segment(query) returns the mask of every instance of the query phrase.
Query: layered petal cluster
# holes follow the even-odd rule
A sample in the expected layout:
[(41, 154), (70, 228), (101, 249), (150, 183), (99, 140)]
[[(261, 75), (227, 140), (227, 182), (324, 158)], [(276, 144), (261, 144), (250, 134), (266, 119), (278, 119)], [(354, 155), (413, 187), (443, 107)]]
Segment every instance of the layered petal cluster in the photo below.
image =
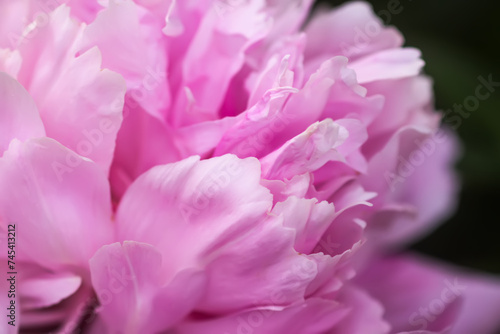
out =
[[(499, 328), (500, 286), (498, 280), (443, 267), (414, 255), (394, 254), (410, 242), (426, 234), (453, 211), (458, 186), (452, 167), (458, 152), (455, 135), (439, 127), (441, 115), (433, 109), (431, 80), (420, 73), (424, 64), (417, 49), (403, 47), (403, 38), (395, 28), (385, 26), (364, 2), (353, 2), (338, 8), (311, 10), (311, 0), (216, 0), (0, 1), (0, 239), (3, 250), (10, 244), (10, 225), (16, 228), (15, 261), (5, 252), (0, 253), (2, 268), (14, 261), (18, 275), (15, 299), (1, 293), (2, 305), (16, 304), (15, 326), (2, 321), (0, 332), (221, 334), (225, 333), (296, 334), (490, 333)], [(478, 304), (489, 306), (479, 313)]]

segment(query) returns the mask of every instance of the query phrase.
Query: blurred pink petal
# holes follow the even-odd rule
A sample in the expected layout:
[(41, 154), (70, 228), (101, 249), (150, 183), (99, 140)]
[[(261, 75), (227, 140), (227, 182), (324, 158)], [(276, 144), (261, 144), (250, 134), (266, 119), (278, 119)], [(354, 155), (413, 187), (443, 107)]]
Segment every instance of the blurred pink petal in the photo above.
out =
[(348, 311), (338, 303), (327, 300), (312, 298), (300, 303), (284, 308), (280, 307), (256, 308), (218, 318), (204, 320), (190, 319), (179, 326), (178, 332), (182, 334), (197, 333), (215, 334), (228, 332), (264, 334), (283, 333), (297, 334), (301, 333), (316, 334), (325, 333), (342, 319)]
[(16, 139), (23, 141), (32, 138), (45, 136), (45, 131), (36, 106), (32, 98), (20, 84), (6, 73), (0, 72), (0, 157), (8, 148), (11, 140)]
[(454, 269), (413, 256), (401, 256), (378, 260), (373, 262), (356, 278), (356, 282), (364, 288), (384, 305), (386, 311), (384, 317), (393, 327), (393, 331), (416, 331), (427, 330), (432, 332), (461, 333), (492, 333), (500, 324), (497, 314), (498, 306), (500, 302), (499, 281)]
[(17, 239), (17, 258), (33, 261), (47, 268), (56, 269), (67, 267), (88, 267), (87, 261), (100, 246), (112, 241), (111, 208), (109, 186), (105, 176), (101, 169), (94, 163), (77, 155), (52, 139), (46, 138), (30, 139), (24, 143), (14, 141), (0, 160), (0, 219), (4, 234), (7, 224), (17, 221), (23, 231)]
[(310, 58), (339, 55), (345, 55), (350, 58), (355, 58), (382, 50), (399, 47), (403, 44), (403, 39), (400, 33), (392, 27), (384, 27), (381, 19), (375, 16), (369, 4), (355, 1), (344, 5), (333, 11), (318, 13), (306, 28), (306, 32), (310, 37), (310, 41), (306, 50), (306, 57)]

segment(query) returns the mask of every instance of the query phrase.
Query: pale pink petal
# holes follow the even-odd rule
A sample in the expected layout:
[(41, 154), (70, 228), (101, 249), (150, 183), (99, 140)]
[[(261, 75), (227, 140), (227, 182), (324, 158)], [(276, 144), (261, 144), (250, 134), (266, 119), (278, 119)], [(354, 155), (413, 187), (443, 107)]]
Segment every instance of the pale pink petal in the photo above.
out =
[(363, 152), (369, 160), (374, 154), (374, 152), (380, 151), (383, 147), (398, 130), (402, 127), (410, 125), (418, 125), (433, 129), (437, 129), (441, 116), (432, 110), (432, 82), (428, 77), (421, 76), (395, 80), (388, 80), (365, 84), (370, 96), (384, 96), (385, 100), (383, 107), (379, 115), (368, 127), (368, 132), (370, 136), (370, 141), (363, 148)]
[(328, 333), (332, 334), (364, 334), (368, 333), (373, 334), (389, 334), (391, 328), (390, 324), (383, 319), (384, 307), (376, 300), (364, 291), (351, 286), (352, 287), (344, 287), (338, 297), (339, 302), (348, 307), (350, 311), (348, 314), (333, 330)]
[(35, 100), (43, 98), (49, 91), (55, 78), (59, 77), (66, 68), (69, 63), (74, 60), (76, 51), (73, 48), (75, 41), (79, 36), (81, 27), (77, 22), (70, 17), (70, 10), (67, 6), (61, 5), (54, 12), (44, 13), (46, 21), (44, 25), (31, 24), (26, 27), (24, 34), (27, 38), (17, 47), (22, 57), (22, 66), (18, 75), (18, 79), (34, 97)]
[[(346, 68), (347, 60), (345, 57), (334, 57), (322, 63), (315, 73), (313, 73), (303, 87), (298, 93), (291, 96), (282, 112), (289, 121), (284, 131), (276, 138), (271, 142), (271, 148), (282, 145), (286, 140), (293, 137), (306, 130), (309, 125), (315, 122), (323, 119), (324, 111), (328, 104), (331, 95), (338, 90), (343, 90), (346, 84), (351, 84), (350, 71)], [(362, 91), (362, 87), (354, 85), (351, 89)]]
[(363, 244), (363, 240), (359, 240), (344, 251), (340, 251), (337, 244), (325, 244), (323, 238), (314, 250), (315, 253), (308, 255), (308, 258), (312, 260), (316, 263), (318, 273), (314, 280), (309, 284), (306, 294), (309, 298), (310, 296), (331, 298), (335, 297), (338, 291), (342, 288), (344, 284), (355, 276), (354, 257), (359, 251), (360, 248)]
[(109, 242), (112, 238), (111, 209), (109, 186), (105, 175), (96, 164), (79, 156), (50, 138), (30, 139), (23, 144), (15, 140), (0, 160), (0, 220), (4, 234), (8, 224), (15, 224), (20, 231), (17, 241), (17, 259), (30, 259), (45, 267), (55, 269), (64, 266), (68, 268), (88, 267), (87, 261), (101, 245)]
[(278, 215), (282, 214), (284, 218), (284, 226), (295, 229), (296, 231), (296, 237), (294, 247), (296, 251), (307, 254), (311, 253), (318, 243), (324, 233), (333, 220), (335, 213), (335, 209), (334, 205), (325, 201), (320, 203), (315, 199), (306, 199), (294, 197), (289, 197), (286, 201), (277, 203), (271, 212)]
[(292, 228), (283, 228), (283, 219), (279, 216), (264, 220), (247, 232), (238, 236), (234, 236), (223, 245), (206, 255), (207, 260), (213, 258), (207, 268), (210, 279), (205, 297), (198, 308), (205, 312), (215, 312), (220, 313), (240, 310), (246, 307), (261, 305), (289, 305), (304, 298), (307, 287), (317, 274), (317, 266), (315, 262), (294, 250), (295, 232)]
[(319, 334), (326, 333), (342, 319), (348, 311), (345, 307), (333, 301), (322, 299), (312, 298), (302, 302), (285, 308), (281, 307), (267, 307), (256, 308), (218, 318), (205, 320), (189, 320), (179, 326), (176, 330), (181, 334), (200, 333), (209, 334), (232, 333), (275, 334), (279, 333), (296, 334)]
[(448, 328), (460, 315), (461, 304), (467, 297), (467, 283), (455, 273), (445, 271), (442, 267), (434, 266), (411, 256), (400, 256), (371, 262), (366, 270), (360, 272), (356, 278), (356, 282), (382, 303), (385, 309), (384, 317), (391, 325), (394, 332), (425, 330), (440, 332)]
[(285, 201), (288, 197), (293, 196), (300, 198), (306, 198), (307, 193), (311, 189), (312, 185), (312, 177), (310, 173), (306, 173), (301, 175), (295, 175), (292, 179), (288, 180), (270, 180), (262, 179), (260, 183), (269, 189), (273, 196), (273, 200), (274, 204)]
[(90, 261), (93, 286), (101, 303), (97, 311), (99, 316), (107, 326), (107, 332), (148, 333), (155, 333), (163, 331), (169, 328), (189, 313), (203, 294), (205, 281), (203, 274), (193, 270), (180, 272), (170, 281), (164, 279), (161, 274), (162, 256), (155, 248), (150, 245), (129, 241), (121, 245), (117, 243), (102, 247)]
[(121, 123), (125, 89), (123, 78), (117, 74), (101, 68), (101, 56), (98, 49), (94, 48), (76, 57), (77, 51), (76, 44), (80, 37), (83, 26), (78, 24), (69, 16), (69, 8), (63, 5), (51, 13), (47, 24), (37, 29), (37, 33), (19, 48), (23, 60), (18, 79), (33, 97), (37, 105), (48, 136), (57, 140), (67, 147), (97, 163), (107, 174), (112, 159), (117, 131)]
[[(351, 182), (343, 187), (331, 198), (336, 210), (332, 223), (325, 230), (313, 251), (316, 253), (308, 256), (318, 264), (318, 275), (308, 288), (308, 295), (321, 296), (329, 296), (333, 293), (335, 293), (343, 286), (345, 282), (351, 279), (355, 273), (354, 268), (359, 265), (360, 260), (359, 257), (353, 258), (358, 253), (365, 241), (364, 233), (366, 225), (364, 221), (360, 219), (368, 206), (372, 205), (366, 201), (374, 195), (365, 191), (355, 183)], [(356, 197), (351, 195), (356, 193)]]
[(396, 79), (418, 75), (424, 64), (420, 57), (422, 55), (418, 49), (410, 48), (400, 48), (381, 51), (367, 56), (350, 63), (350, 67), (356, 71), (357, 78), (359, 83), (363, 84), (374, 81)]
[(13, 51), (9, 49), (0, 49), (0, 71), (5, 72), (11, 76), (11, 77), (16, 78), (20, 68), (22, 60), (20, 54), (17, 50)]
[[(450, 170), (451, 165), (455, 162), (457, 153), (457, 146), (455, 138), (443, 131), (431, 136), (426, 128), (402, 128), (386, 146), (370, 161), (369, 172), (367, 176), (361, 178), (363, 186), (372, 191), (376, 191), (379, 195), (374, 201), (377, 211), (372, 218), (368, 220), (370, 233), (377, 244), (384, 247), (402, 245), (426, 234), (453, 211), (453, 204), (457, 191), (456, 177)], [(378, 180), (371, 175), (381, 175)]]
[[(260, 60), (264, 58), (263, 53), (267, 52), (275, 46), (280, 39), (284, 36), (288, 37), (298, 33), (304, 24), (308, 16), (309, 11), (313, 4), (313, 0), (266, 0), (266, 12), (272, 19), (272, 24), (266, 35), (260, 43), (254, 44), (248, 53), (248, 60), (253, 66), (258, 66)], [(240, 1), (240, 3), (244, 3), (244, 1)]]
[[(382, 238), (385, 242), (394, 243), (409, 242), (430, 232), (440, 222), (444, 221), (454, 210), (458, 192), (458, 186), (457, 177), (451, 170), (457, 159), (458, 145), (455, 135), (449, 131), (440, 130), (437, 134), (417, 140), (405, 152), (401, 152), (401, 157), (405, 160), (400, 160), (398, 167), (389, 177), (387, 173), (383, 175), (392, 191), (391, 201), (400, 205), (394, 207), (388, 206), (384, 207), (382, 212), (378, 213), (372, 218), (373, 224), (379, 224), (384, 230)], [(410, 210), (407, 215), (401, 208), (402, 205)], [(389, 230), (383, 227), (389, 225)]]
[(346, 184), (356, 179), (359, 174), (354, 170), (343, 162), (339, 161), (333, 161), (326, 164), (321, 168), (314, 172), (313, 176), (314, 182), (314, 187), (308, 191), (308, 197), (315, 197), (321, 200), (327, 200)]
[(291, 86), (292, 87), (302, 87), (303, 83), (303, 52), (306, 42), (306, 37), (302, 33), (274, 44), (272, 49), (268, 51), (269, 55), (266, 55), (267, 61), (265, 65), (261, 71), (251, 73), (246, 80), (245, 85), (249, 93), (248, 103), (248, 107), (255, 105), (261, 97), (265, 94), (267, 90), (279, 87)]
[(340, 255), (354, 248), (364, 240), (364, 231), (366, 227), (366, 222), (358, 218), (363, 212), (362, 204), (357, 204), (350, 208), (339, 211), (336, 215), (332, 223), (328, 228), (319, 241), (315, 249), (316, 252), (322, 252), (331, 256)]
[(33, 100), (24, 87), (11, 77), (4, 72), (0, 72), (0, 157), (7, 149), (12, 139), (17, 139), (23, 141), (32, 138), (45, 136), (45, 131), (36, 106)]
[(236, 124), (226, 131), (216, 148), (214, 152), (215, 156), (229, 153), (233, 153), (242, 158), (253, 156), (257, 157), (261, 157), (264, 152), (271, 152), (275, 147), (271, 145), (275, 138), (283, 136), (283, 132), (290, 123), (291, 115), (284, 114), (281, 110), (288, 97), (297, 90), (290, 87), (276, 87), (278, 88), (268, 90), (256, 104), (237, 117), (238, 121)]
[[(377, 120), (385, 103), (385, 96), (367, 91), (364, 86), (359, 85), (357, 78), (357, 73), (349, 67), (345, 67), (341, 69), (340, 77), (336, 81), (334, 88), (330, 92), (327, 103), (323, 112), (322, 117), (327, 118), (332, 118), (333, 120), (340, 121), (343, 119), (356, 119), (360, 121), (366, 126)], [(366, 94), (370, 92), (371, 95)]]
[(306, 32), (308, 36), (308, 46), (306, 50), (306, 57), (310, 59), (315, 57), (344, 55), (352, 59), (381, 50), (398, 47), (403, 44), (403, 39), (400, 33), (395, 29), (391, 27), (384, 27), (381, 19), (376, 16), (368, 3), (355, 1), (344, 5), (329, 12), (324, 11), (316, 14), (306, 28)]
[[(302, 90), (298, 91), (291, 87), (280, 87), (268, 90), (264, 96), (258, 103), (243, 114), (244, 118), (232, 129), (228, 131), (215, 151), (215, 155), (232, 152), (241, 157), (254, 156), (259, 158), (282, 146), (285, 142), (305, 131), (309, 125), (321, 119), (325, 107), (332, 92), (345, 86), (344, 75), (347, 71), (346, 67), (347, 59), (343, 57), (337, 57), (323, 63), (320, 69), (312, 75)], [(289, 97), (290, 93), (294, 93)]]
[(366, 173), (367, 167), (367, 162), (360, 149), (367, 140), (368, 138), (366, 127), (362, 122), (356, 119), (352, 119), (345, 118), (335, 122), (348, 131), (348, 138), (339, 146), (338, 151), (345, 159), (346, 164), (353, 168), (355, 170), (361, 173)]
[(450, 334), (487, 333), (497, 333), (500, 329), (500, 320), (498, 316), (498, 311), (500, 308), (500, 282), (497, 277), (483, 275), (483, 278), (476, 274), (472, 274), (468, 277), (465, 277), (464, 283), (467, 287), (465, 291), (464, 301), (461, 307), (460, 314), (451, 329)]
[(272, 198), (267, 190), (260, 185), (260, 166), (255, 159), (240, 160), (234, 156), (226, 156), (200, 161), (195, 157), (173, 164), (155, 167), (136, 180), (120, 203), (117, 216), (120, 240), (132, 239), (153, 244), (164, 255), (165, 277), (170, 277), (180, 270), (194, 266), (207, 267), (209, 278), (207, 293), (197, 309), (207, 312), (220, 312), (239, 309), (263, 302), (273, 290), (287, 291), (282, 304), (286, 305), (301, 299), (308, 284), (315, 277), (315, 263), (294, 251), (295, 231), (283, 226), (282, 217), (268, 214), (272, 205)]
[(362, 272), (356, 281), (382, 302), (387, 311), (384, 316), (396, 331), (407, 331), (412, 333), (443, 332), (452, 334), (485, 333), (496, 333), (500, 328), (500, 320), (498, 316), (498, 309), (500, 305), (500, 282), (498, 278), (471, 272), (465, 272), (461, 269), (450, 267), (442, 263), (411, 255), (392, 257), (372, 262), (366, 271)]
[[(267, 189), (259, 185), (260, 179), (260, 165), (256, 159), (240, 160), (234, 156), (228, 155), (222, 157), (200, 161), (198, 157), (192, 157), (176, 163), (155, 167), (138, 178), (127, 191), (117, 211), (118, 235), (119, 240), (135, 240), (153, 245), (163, 254), (166, 267), (176, 270), (192, 266), (200, 261), (200, 255), (222, 242), (230, 240), (233, 232), (233, 237), (245, 231), (266, 216), (272, 205), (272, 197)], [(179, 239), (184, 241), (179, 244)]]
[(2, 13), (2, 19), (0, 22), (0, 48), (8, 48), (12, 50), (16, 48), (23, 40), (23, 31), (27, 23), (31, 22), (32, 18), (29, 14), (29, 9), (30, 1), (19, 0), (21, 1), (0, 1), (0, 13)]
[(331, 160), (344, 160), (343, 156), (337, 150), (347, 138), (349, 134), (345, 128), (337, 124), (330, 119), (312, 124), (305, 132), (285, 143), (282, 147), (261, 159), (263, 173), (263, 177), (270, 179), (290, 179), (295, 175), (315, 171)]
[[(196, 121), (215, 120), (231, 80), (236, 73), (240, 70), (245, 60), (244, 53), (247, 48), (263, 38), (270, 25), (266, 15), (262, 10), (263, 1), (253, 1), (251, 2), (242, 2), (226, 11), (220, 11), (216, 2), (201, 20), (200, 25), (187, 50), (182, 65), (182, 79), (181, 87), (186, 87), (191, 93), (194, 102), (191, 108), (183, 89), (179, 90), (177, 102), (172, 120), (174, 125), (189, 125)], [(218, 87), (215, 91), (212, 87)]]
[(47, 274), (36, 277), (27, 278), (23, 278), (19, 285), (19, 289), (22, 293), (23, 302), (22, 303), (22, 307), (28, 309), (32, 309), (56, 305), (64, 299), (74, 294), (80, 286), (82, 282), (82, 277), (67, 273), (61, 273), (52, 275)]
[(198, 123), (185, 127), (179, 129), (176, 136), (183, 150), (183, 156), (200, 155), (202, 158), (210, 156), (227, 131), (237, 123), (239, 119), (236, 117), (225, 117), (223, 119)]
[[(123, 79), (115, 73), (105, 70), (99, 70), (100, 55), (98, 50), (94, 48), (77, 58), (71, 67), (67, 69), (66, 76), (53, 83), (53, 93), (46, 96), (44, 101), (36, 101), (41, 111), (41, 115), (48, 135), (81, 155), (91, 159), (99, 165), (107, 174), (114, 152), (116, 136), (122, 121), (123, 94), (125, 90)], [(67, 96), (67, 103), (61, 103), (60, 95)]]
[(92, 23), (87, 26), (83, 33), (79, 51), (81, 52), (96, 46), (102, 51), (103, 66), (119, 73), (125, 78), (129, 92), (131, 98), (153, 116), (159, 119), (163, 119), (170, 104), (170, 92), (167, 82), (167, 62), (168, 62), (164, 37), (152, 14), (144, 10), (131, 1), (109, 1), (108, 7), (100, 12)]

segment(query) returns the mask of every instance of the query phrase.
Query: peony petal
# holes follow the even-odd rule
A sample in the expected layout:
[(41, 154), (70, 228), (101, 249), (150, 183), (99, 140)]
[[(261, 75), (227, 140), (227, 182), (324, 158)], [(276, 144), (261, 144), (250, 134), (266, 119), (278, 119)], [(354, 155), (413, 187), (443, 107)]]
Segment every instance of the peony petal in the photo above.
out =
[(287, 126), (290, 122), (289, 115), (282, 114), (281, 110), (288, 97), (297, 90), (291, 87), (279, 87), (277, 88), (268, 90), (256, 104), (237, 117), (237, 123), (225, 132), (216, 148), (214, 154), (216, 156), (228, 153), (233, 153), (242, 158), (253, 156), (258, 157), (262, 156), (263, 152), (270, 151), (276, 147), (270, 145), (276, 137), (281, 137)]
[(359, 274), (355, 281), (365, 288), (376, 298), (380, 300), (386, 309), (385, 317), (393, 327), (394, 331), (402, 331), (412, 333), (444, 333), (455, 334), (478, 333), (496, 333), (500, 328), (500, 321), (498, 317), (498, 307), (500, 307), (500, 282), (497, 278), (470, 272), (464, 272), (460, 269), (449, 267), (441, 263), (409, 254), (386, 258), (372, 262), (367, 269)]
[(48, 136), (57, 140), (79, 154), (95, 161), (107, 175), (113, 154), (116, 136), (121, 123), (124, 95), (126, 87), (121, 76), (108, 70), (101, 70), (101, 56), (98, 49), (94, 48), (76, 57), (77, 47), (83, 25), (79, 25), (70, 17), (69, 8), (62, 5), (49, 15), (47, 24), (36, 29), (36, 34), (19, 47), (23, 62), (18, 76), (20, 81), (33, 97), (37, 105)]
[(17, 139), (23, 141), (32, 138), (45, 136), (45, 131), (36, 106), (33, 100), (26, 90), (15, 80), (5, 73), (0, 72), (0, 157), (7, 149), (12, 139)]
[(23, 31), (27, 22), (30, 22), (32, 18), (29, 14), (30, 1), (0, 1), (0, 13), (3, 13), (0, 23), (0, 48), (8, 48), (12, 50), (16, 48), (23, 40)]
[(381, 50), (399, 47), (403, 44), (403, 39), (400, 33), (395, 29), (391, 27), (387, 28), (383, 26), (382, 20), (375, 15), (371, 7), (368, 3), (355, 1), (341, 6), (330, 12), (321, 12), (315, 15), (305, 30), (309, 38), (306, 51), (306, 58), (311, 59), (317, 57), (330, 57), (338, 55), (344, 55), (352, 59)]
[(58, 304), (62, 300), (74, 294), (78, 289), (82, 283), (82, 278), (72, 274), (61, 274), (39, 276), (25, 279), (19, 284), (19, 288), (22, 293), (23, 300), (22, 307), (28, 309), (46, 307)]
[(20, 54), (17, 50), (13, 51), (9, 49), (0, 49), (0, 71), (5, 72), (12, 77), (16, 78), (18, 73), (20, 69), (22, 60)]
[(303, 83), (303, 52), (306, 42), (306, 35), (300, 34), (276, 43), (266, 56), (268, 60), (262, 71), (251, 73), (246, 80), (245, 86), (249, 92), (248, 107), (255, 105), (261, 97), (265, 95), (266, 91), (279, 87), (302, 87)]
[(329, 333), (334, 334), (363, 334), (367, 333), (374, 334), (389, 334), (391, 327), (383, 318), (384, 309), (382, 305), (365, 292), (354, 287), (345, 287), (339, 296), (339, 302), (344, 304), (350, 308), (350, 313)]
[[(81, 155), (91, 159), (99, 165), (107, 175), (114, 151), (116, 136), (122, 121), (123, 95), (125, 91), (123, 80), (120, 76), (107, 70), (100, 70), (98, 64), (100, 64), (100, 55), (98, 50), (94, 48), (77, 58), (71, 67), (67, 69), (67, 75), (58, 82), (53, 83), (54, 93), (47, 95), (44, 102), (36, 101), (40, 108), (42, 118), (47, 130), (47, 135), (59, 141), (66, 146)], [(67, 104), (61, 103), (61, 94), (68, 97)]]
[(425, 156), (425, 161), (420, 165), (414, 165), (416, 171), (406, 179), (394, 201), (410, 203), (418, 212), (417, 224), (413, 226), (403, 223), (399, 224), (400, 231), (395, 233), (394, 237), (408, 240), (412, 238), (420, 237), (431, 230), (438, 223), (446, 220), (456, 208), (458, 192), (458, 178), (452, 167), (458, 159), (459, 149), (458, 139), (454, 133), (443, 128), (432, 136), (415, 143), (414, 151), (410, 151), (408, 158), (413, 160), (416, 151), (422, 152)]
[[(199, 28), (193, 37), (184, 57), (182, 67), (182, 74), (183, 80), (180, 87), (187, 87), (193, 100), (191, 107), (184, 90), (179, 90), (177, 102), (172, 120), (174, 125), (190, 125), (197, 121), (215, 120), (231, 80), (241, 68), (244, 63), (244, 51), (264, 37), (266, 32), (269, 28), (269, 22), (263, 10), (264, 1), (241, 2), (235, 6), (230, 6), (230, 10), (220, 10), (220, 4), (225, 5), (222, 1), (217, 1), (201, 20)], [(213, 86), (219, 89), (213, 90)]]
[(451, 334), (486, 333), (497, 333), (500, 329), (500, 320), (498, 317), (498, 311), (500, 308), (500, 283), (497, 277), (492, 277), (475, 275), (471, 275), (465, 278), (464, 283), (467, 287), (465, 291), (464, 301), (460, 311), (460, 315), (456, 320), (450, 331)]
[(260, 166), (255, 159), (240, 160), (234, 156), (228, 155), (199, 162), (196, 156), (174, 164), (155, 167), (136, 180), (122, 200), (118, 209), (118, 235), (121, 240), (133, 239), (154, 245), (164, 256), (165, 270), (163, 274), (168, 279), (181, 270), (194, 266), (207, 268), (209, 279), (207, 293), (197, 308), (205, 312), (219, 312), (239, 310), (257, 303), (270, 303), (265, 300), (273, 291), (288, 291), (280, 304), (287, 305), (301, 299), (308, 284), (315, 276), (314, 262), (298, 254), (293, 248), (295, 232), (283, 226), (282, 217), (268, 214), (273, 202), (268, 190), (260, 185)]
[(240, 313), (232, 314), (210, 320), (189, 320), (182, 324), (177, 329), (179, 334), (200, 333), (208, 334), (231, 333), (243, 333), (266, 334), (284, 333), (293, 334), (317, 334), (326, 333), (346, 315), (347, 310), (337, 303), (329, 300), (311, 298), (306, 301), (284, 308), (271, 307), (265, 308), (254, 308)]
[(179, 129), (177, 135), (178, 141), (181, 142), (185, 152), (183, 156), (198, 155), (202, 157), (210, 156), (228, 130), (235, 125), (240, 120), (236, 117), (226, 117), (220, 120), (203, 122), (199, 123)]
[(334, 57), (323, 62), (317, 71), (311, 75), (305, 85), (298, 93), (291, 96), (282, 113), (289, 122), (279, 138), (275, 138), (271, 143), (271, 148), (277, 145), (281, 145), (288, 139), (293, 137), (306, 130), (307, 126), (312, 123), (323, 119), (323, 114), (328, 104), (330, 96), (338, 89), (343, 89), (346, 84), (345, 80), (349, 79), (346, 73), (347, 58), (343, 57)]
[(0, 219), (4, 234), (8, 224), (15, 224), (20, 231), (17, 243), (17, 259), (30, 259), (47, 268), (78, 267), (86, 268), (88, 260), (101, 245), (109, 242), (112, 238), (111, 211), (109, 188), (106, 177), (95, 163), (83, 158), (49, 138), (30, 139), (24, 143), (13, 141), (9, 149), (0, 160)]
[(327, 162), (333, 160), (344, 160), (336, 149), (348, 138), (348, 133), (345, 128), (335, 123), (330, 118), (326, 120), (312, 124), (305, 132), (285, 143), (282, 147), (261, 159), (263, 174), (264, 177), (270, 179), (290, 179), (295, 175), (314, 171), (320, 168)]
[[(456, 178), (449, 168), (456, 158), (457, 146), (454, 136), (447, 136), (445, 132), (440, 132), (436, 135), (429, 136), (428, 129), (415, 127), (408, 127), (400, 130), (382, 150), (370, 162), (368, 175), (361, 178), (362, 183), (367, 189), (378, 192), (379, 196), (374, 202), (377, 213), (368, 221), (369, 225), (368, 231), (379, 246), (400, 246), (422, 236), (431, 230), (451, 212), (453, 208), (452, 204), (457, 193)], [(383, 175), (378, 181), (373, 175)]]
[(133, 104), (125, 103), (123, 123), (117, 135), (116, 146), (114, 157), (110, 171), (110, 180), (112, 191), (113, 199), (118, 202), (132, 182), (143, 173), (154, 166), (171, 162), (178, 161), (181, 157), (180, 151), (176, 144), (173, 132), (167, 124), (152, 116), (137, 104)]
[(273, 196), (273, 200), (274, 204), (285, 201), (288, 197), (293, 196), (300, 198), (305, 198), (312, 185), (312, 179), (311, 174), (308, 173), (300, 175), (295, 175), (292, 179), (288, 180), (269, 180), (263, 179), (260, 183), (270, 190)]
[(370, 262), (369, 266), (356, 277), (356, 282), (382, 303), (386, 311), (384, 317), (391, 325), (394, 332), (425, 330), (440, 332), (448, 328), (460, 315), (461, 304), (466, 297), (467, 291), (467, 286), (463, 279), (450, 272), (446, 272), (441, 268), (430, 266), (426, 262), (411, 256), (397, 256)]
[(201, 255), (219, 242), (230, 239), (231, 233), (244, 233), (259, 220), (265, 217), (272, 204), (272, 198), (267, 189), (259, 185), (260, 177), (260, 166), (257, 160), (253, 159), (240, 160), (234, 156), (227, 155), (222, 157), (201, 161), (196, 157), (192, 157), (176, 163), (153, 168), (138, 178), (131, 186), (120, 203), (117, 213), (118, 240), (135, 240), (148, 243), (156, 247), (163, 255), (168, 267), (177, 270), (197, 264)]
[(152, 14), (143, 10), (132, 1), (109, 1), (109, 6), (103, 10), (99, 12), (95, 20), (87, 26), (83, 34), (79, 52), (87, 51), (96, 45), (102, 53), (103, 66), (119, 73), (125, 78), (130, 95), (129, 97), (142, 106), (144, 110), (154, 117), (164, 119), (166, 111), (170, 104), (170, 92), (167, 81), (167, 58), (166, 49), (161, 31), (161, 26), (155, 24)]
[(410, 48), (400, 48), (381, 51), (367, 56), (353, 62), (349, 66), (356, 71), (358, 81), (361, 85), (370, 82), (382, 80), (399, 79), (418, 75), (424, 64), (420, 57), (422, 55), (418, 49)]
[(295, 232), (291, 229), (283, 228), (283, 218), (279, 216), (264, 220), (246, 233), (233, 238), (225, 244), (213, 250), (210, 254), (206, 254), (207, 260), (213, 259), (207, 266), (210, 279), (206, 295), (199, 307), (201, 311), (218, 313), (236, 311), (249, 307), (264, 305), (282, 306), (292, 304), (303, 299), (307, 288), (310, 283), (317, 276), (317, 267), (315, 262), (294, 250)]
[(284, 218), (284, 226), (295, 229), (296, 231), (296, 236), (294, 248), (298, 252), (307, 254), (311, 253), (318, 243), (324, 233), (333, 220), (335, 213), (335, 209), (334, 205), (325, 201), (319, 202), (315, 199), (302, 199), (295, 197), (289, 197), (286, 201), (277, 203), (271, 212), (278, 215), (282, 214)]
[(374, 154), (374, 152), (380, 151), (383, 147), (397, 131), (403, 127), (411, 125), (437, 129), (441, 116), (432, 110), (432, 83), (429, 78), (422, 76), (417, 76), (396, 80), (388, 80), (365, 84), (368, 90), (370, 96), (378, 96), (382, 95), (386, 98), (383, 107), (377, 118), (369, 125), (368, 130), (370, 141), (363, 148), (363, 152), (369, 160)]
[[(160, 274), (162, 263), (162, 256), (155, 248), (147, 244), (128, 241), (122, 244), (116, 243), (101, 247), (90, 261), (93, 285), (101, 302), (101, 306), (98, 310), (98, 314), (107, 327), (107, 332), (150, 333), (156, 333), (166, 330), (188, 314), (203, 294), (204, 278), (201, 273), (194, 271), (182, 271), (170, 282), (164, 281)], [(183, 291), (182, 286), (190, 288)]]

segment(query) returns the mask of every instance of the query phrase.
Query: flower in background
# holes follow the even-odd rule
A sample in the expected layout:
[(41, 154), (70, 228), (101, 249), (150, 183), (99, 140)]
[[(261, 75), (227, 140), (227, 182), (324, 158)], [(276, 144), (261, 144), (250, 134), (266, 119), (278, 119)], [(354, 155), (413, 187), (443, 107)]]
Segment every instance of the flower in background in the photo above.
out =
[[(441, 115), (433, 110), (432, 81), (420, 73), (424, 64), (417, 49), (403, 47), (403, 38), (396, 29), (384, 26), (366, 3), (352, 2), (336, 9), (320, 9), (310, 14), (311, 0), (98, 1), (34, 1), (0, 2), (3, 19), (0, 29), (0, 155), (0, 225), (5, 239), (8, 224), (15, 223), (18, 228), (17, 258), (19, 262), (18, 327), (2, 324), (5, 332), (53, 330), (66, 333), (76, 330), (91, 333), (373, 333), (489, 333), (499, 326), (495, 311), (500, 303), (500, 287), (497, 281), (437, 265), (414, 255), (393, 255), (409, 242), (424, 235), (453, 211), (458, 184), (452, 169), (458, 147), (453, 134), (439, 128)], [(479, 314), (477, 304), (489, 305)]]

